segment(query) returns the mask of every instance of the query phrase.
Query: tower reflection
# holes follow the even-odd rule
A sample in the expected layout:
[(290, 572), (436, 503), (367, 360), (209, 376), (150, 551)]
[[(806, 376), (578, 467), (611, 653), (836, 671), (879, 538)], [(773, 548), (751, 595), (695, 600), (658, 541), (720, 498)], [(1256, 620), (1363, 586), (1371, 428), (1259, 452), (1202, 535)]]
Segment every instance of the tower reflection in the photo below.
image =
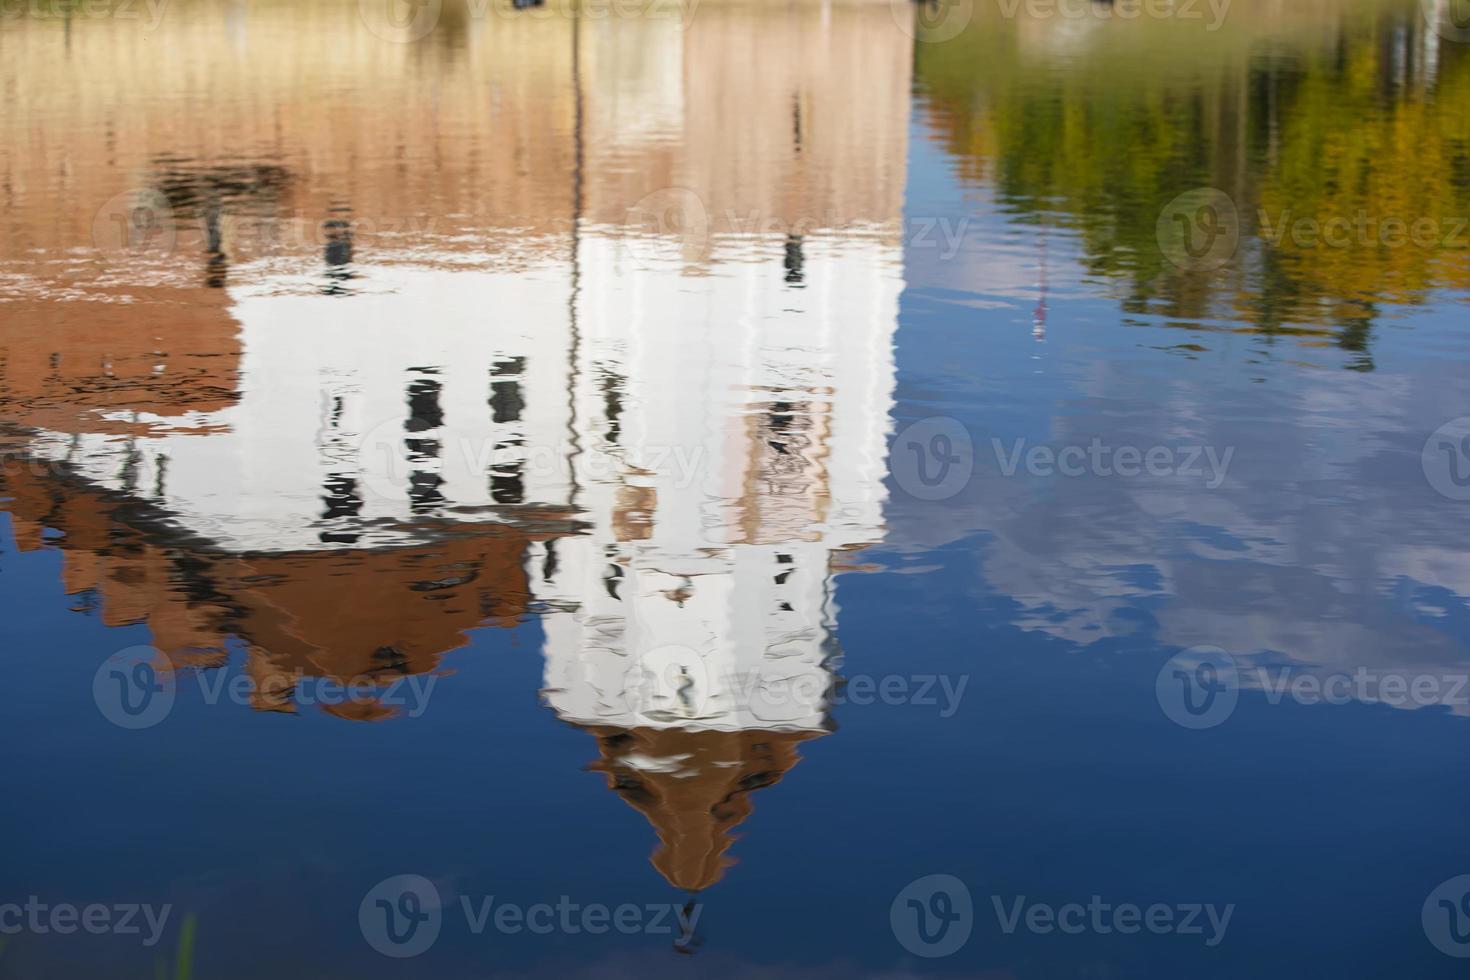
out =
[[(858, 2), (794, 9), (706, 2), (696, 22), (530, 20), (467, 36), (439, 62), (430, 47), (391, 62), (380, 45), (331, 48), (384, 96), (350, 171), (314, 107), (292, 104), (289, 53), (345, 26), (356, 5), (250, 10), (271, 50), (253, 53), (252, 90), (279, 95), (240, 106), (238, 145), (219, 146), (211, 126), (130, 127), (121, 150), (182, 244), (161, 254), (122, 254), (117, 289), (128, 293), (100, 335), (51, 270), (27, 269), (35, 318), (63, 325), (49, 334), (0, 327), (8, 353), (0, 406), (19, 451), (3, 471), (18, 547), (60, 547), (66, 590), (111, 625), (146, 623), (159, 653), (178, 670), (240, 669), (253, 680), (257, 710), (296, 711), (292, 687), (301, 676), (385, 688), (394, 678), (436, 672), (472, 630), (538, 618), (544, 631), (544, 699), (557, 718), (590, 733), (608, 786), (649, 820), (661, 842), (652, 863), (670, 883), (695, 892), (719, 881), (754, 792), (779, 781), (798, 762), (800, 743), (828, 732), (837, 656), (834, 577), (850, 552), (881, 540), (897, 302), (903, 283), (901, 231), (912, 51), (886, 3)], [(396, 94), (437, 72), (438, 119), (474, 120), (487, 79), (498, 92), (493, 135), (467, 123), (452, 137)], [(201, 50), (240, 42), (202, 9), (163, 24)], [(385, 720), (395, 710), (373, 699), (327, 709), (354, 720)], [(44, 138), (85, 142), (91, 107), (79, 101), (76, 123)], [(24, 239), (57, 233), (11, 214)], [(136, 144), (138, 132), (197, 145)], [(177, 80), (151, 75), (138, 85), (166, 91)]]

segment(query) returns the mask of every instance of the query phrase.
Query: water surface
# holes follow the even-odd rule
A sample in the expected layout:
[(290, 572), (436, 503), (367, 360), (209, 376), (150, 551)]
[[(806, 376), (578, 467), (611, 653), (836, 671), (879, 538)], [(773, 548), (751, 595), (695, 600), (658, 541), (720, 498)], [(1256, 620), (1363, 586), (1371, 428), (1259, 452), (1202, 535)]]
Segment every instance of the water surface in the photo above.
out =
[[(9, 855), (0, 877), (0, 977), (147, 976), (187, 958), (198, 977), (634, 976), (657, 970), (744, 977), (1456, 977), (1470, 948), (1470, 878), (1460, 757), (1470, 740), (1470, 570), (1463, 531), (1470, 500), (1470, 51), (1452, 5), (1372, 0), (1128, 5), (727, 0), (633, 6), (177, 2), (108, 8), (35, 3), (0, 20), (0, 578)], [(169, 907), (159, 930), (66, 932), (3, 915), (33, 898), (45, 904)], [(490, 897), (496, 906), (637, 907), (637, 928), (474, 926)], [(1124, 928), (1103, 906), (1165, 907), (1173, 926)], [(440, 931), (415, 947), (404, 924), (427, 909)]]

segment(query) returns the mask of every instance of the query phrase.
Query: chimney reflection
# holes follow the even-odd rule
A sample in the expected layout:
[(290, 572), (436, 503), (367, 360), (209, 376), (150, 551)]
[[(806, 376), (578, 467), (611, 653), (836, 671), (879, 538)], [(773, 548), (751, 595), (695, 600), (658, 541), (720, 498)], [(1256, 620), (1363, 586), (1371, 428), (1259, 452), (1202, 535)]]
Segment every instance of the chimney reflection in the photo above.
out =
[(343, 219), (330, 219), (323, 223), (325, 273), (328, 283), (322, 288), (325, 295), (345, 295), (345, 284), (355, 276), (352, 270), (353, 252), (353, 234), (350, 222)]
[(217, 202), (211, 202), (205, 211), (206, 286), (210, 288), (223, 288), (226, 283), (228, 263), (222, 247), (222, 234), (220, 226), (220, 209)]

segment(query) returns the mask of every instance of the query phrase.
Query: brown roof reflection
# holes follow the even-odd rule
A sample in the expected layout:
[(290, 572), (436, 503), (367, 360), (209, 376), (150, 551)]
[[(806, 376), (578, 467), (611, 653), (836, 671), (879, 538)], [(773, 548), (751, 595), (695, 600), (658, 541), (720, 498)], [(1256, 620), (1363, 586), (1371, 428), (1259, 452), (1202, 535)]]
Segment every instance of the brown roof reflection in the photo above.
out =
[(753, 811), (752, 793), (780, 781), (799, 761), (798, 744), (822, 733), (754, 730), (729, 732), (638, 728), (628, 729), (587, 728), (597, 738), (601, 758), (588, 767), (606, 776), (608, 786), (651, 822), (661, 842), (650, 860), (656, 869), (675, 887), (696, 892), (717, 883), (734, 860), (726, 855), (734, 840), (734, 831)]
[[(155, 645), (177, 665), (204, 668), (225, 666), (227, 637), (238, 637), (249, 650), (246, 669), (261, 691), (277, 690), (292, 676), (328, 678), (345, 684), (364, 679), (380, 683), (439, 670), (443, 655), (466, 644), (466, 631), (482, 626), (509, 625), (527, 613), (531, 594), (521, 560), (527, 543), (552, 534), (499, 525), (477, 525), (472, 530), (409, 546), (263, 555), (227, 554), (210, 549), (208, 543), (167, 532), (166, 517), (150, 514), (143, 503), (38, 472), (28, 460), (5, 459), (0, 476), (19, 551), (41, 548), (45, 527), (58, 530), (66, 593), (94, 593), (105, 625), (147, 624)], [(392, 713), (368, 703), (335, 713), (373, 721)], [(284, 698), (257, 694), (255, 708), (295, 710)]]
[(159, 288), (129, 291), (127, 299), (98, 290), (90, 302), (30, 299), (4, 304), (0, 325), (0, 417), (60, 432), (143, 432), (151, 426), (128, 418), (105, 420), (98, 413), (145, 413), (171, 419), (189, 412), (211, 413), (235, 404), (240, 355), (239, 326), (227, 311), (227, 299), (220, 291)]

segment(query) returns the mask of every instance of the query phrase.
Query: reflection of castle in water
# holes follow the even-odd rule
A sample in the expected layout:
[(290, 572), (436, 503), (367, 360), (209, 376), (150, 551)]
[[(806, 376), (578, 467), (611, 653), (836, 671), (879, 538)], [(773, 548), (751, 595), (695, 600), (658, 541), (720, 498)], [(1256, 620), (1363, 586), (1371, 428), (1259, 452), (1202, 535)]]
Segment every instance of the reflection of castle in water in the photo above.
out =
[[(797, 743), (827, 731), (836, 610), (832, 578), (842, 553), (880, 540), (901, 256), (899, 239), (910, 51), (884, 3), (805, 10), (772, 20), (745, 8), (710, 6), (687, 33), (670, 22), (559, 29), (553, 40), (576, 45), (576, 84), (541, 95), (514, 85), (514, 114), (559, 116), (569, 88), (578, 103), (565, 146), (527, 148), (544, 164), (510, 200), (565, 203), (565, 221), (543, 220), (521, 236), (494, 222), (479, 237), (409, 235), (365, 255), (340, 222), (316, 254), (254, 257), (233, 232), (242, 195), (205, 206), (206, 247), (174, 259), (207, 265), (207, 274), (138, 305), (139, 318), (56, 352), (9, 335), (0, 409), (36, 431), (25, 452), (62, 468), (62, 481), (12, 460), (5, 481), (19, 546), (39, 547), (44, 527), (61, 530), (67, 592), (98, 600), (108, 624), (146, 621), (160, 650), (182, 666), (222, 667), (237, 642), (257, 682), (295, 672), (347, 681), (433, 671), (470, 629), (540, 614), (545, 630), (546, 700), (558, 717), (595, 735), (607, 784), (651, 821), (663, 842), (654, 864), (674, 884), (696, 890), (716, 881), (752, 791), (776, 782), (797, 762)], [(633, 215), (671, 187), (693, 195), (712, 237), (693, 243), (649, 234)], [(337, 208), (306, 171), (274, 182), (250, 207)], [(41, 291), (27, 298), (38, 320), (81, 318)], [(210, 324), (160, 341), (171, 311)], [(370, 703), (337, 713), (372, 720), (392, 711)], [(256, 703), (259, 708), (293, 710), (287, 698)], [(238, 341), (214, 325), (238, 322)]]

